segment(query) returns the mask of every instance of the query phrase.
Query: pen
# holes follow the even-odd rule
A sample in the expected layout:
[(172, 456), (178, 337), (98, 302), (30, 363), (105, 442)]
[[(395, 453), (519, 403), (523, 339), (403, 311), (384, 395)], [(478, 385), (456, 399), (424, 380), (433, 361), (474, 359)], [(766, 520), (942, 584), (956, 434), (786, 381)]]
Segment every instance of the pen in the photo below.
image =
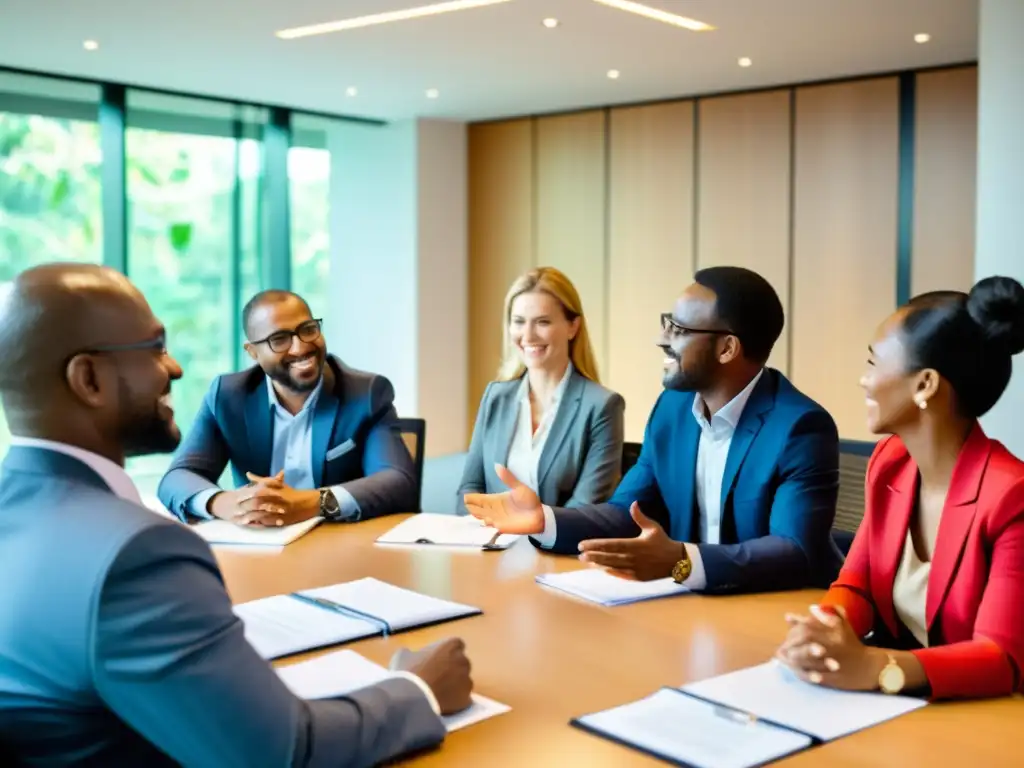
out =
[(380, 618), (324, 598), (312, 596), (297, 592), (290, 595), (294, 598), (312, 605), (344, 615), (350, 618), (358, 618), (380, 627), (383, 636), (387, 637), (391, 632), (391, 628), (387, 621)]

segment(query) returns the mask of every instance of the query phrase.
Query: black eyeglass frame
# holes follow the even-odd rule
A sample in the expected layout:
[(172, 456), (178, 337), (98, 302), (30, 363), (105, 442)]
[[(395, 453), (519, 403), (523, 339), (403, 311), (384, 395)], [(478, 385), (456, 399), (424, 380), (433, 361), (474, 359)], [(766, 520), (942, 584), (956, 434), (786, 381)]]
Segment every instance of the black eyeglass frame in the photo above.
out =
[[(277, 354), (286, 351), (291, 345), (293, 337), (298, 337), (302, 342), (309, 343), (314, 341), (322, 335), (322, 318), (312, 318), (301, 323), (295, 329), (289, 330), (278, 330), (259, 340), (250, 340), (249, 343), (255, 345), (266, 343), (269, 349)], [(316, 334), (308, 338), (303, 338), (300, 330), (314, 323), (316, 330)], [(287, 338), (287, 345), (279, 349), (275, 349), (271, 339), (276, 338)]]
[(695, 334), (726, 336), (731, 335), (739, 338), (738, 334), (732, 331), (724, 329), (700, 329), (688, 327), (681, 324), (674, 320), (671, 312), (664, 312), (660, 314), (661, 324), (662, 331), (667, 331), (670, 327), (678, 331), (683, 335), (697, 335)]

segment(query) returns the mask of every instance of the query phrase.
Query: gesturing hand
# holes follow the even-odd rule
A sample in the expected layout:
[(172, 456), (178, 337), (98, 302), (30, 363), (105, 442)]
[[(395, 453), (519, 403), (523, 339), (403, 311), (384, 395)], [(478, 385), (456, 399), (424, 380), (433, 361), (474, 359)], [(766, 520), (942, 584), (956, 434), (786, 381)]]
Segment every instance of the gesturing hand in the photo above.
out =
[(539, 498), (535, 492), (520, 482), (508, 469), (501, 465), (494, 466), (500, 480), (511, 490), (501, 493), (491, 494), (469, 493), (464, 496), (464, 502), (470, 514), (503, 533), (516, 534), (538, 534), (543, 532), (545, 527), (543, 509)]
[(470, 705), (473, 686), (470, 661), (466, 655), (464, 642), (457, 638), (450, 638), (431, 645), (416, 652), (412, 652), (405, 649), (399, 650), (392, 659), (391, 668), (405, 671), (415, 674), (427, 684), (434, 694), (443, 715), (453, 714), (465, 709)]
[(794, 671), (796, 675), (809, 682), (839, 689), (862, 691), (877, 689), (880, 672), (888, 661), (883, 651), (864, 645), (847, 620), (845, 611), (841, 605), (832, 610), (813, 605), (810, 609), (811, 616), (785, 615), (790, 628), (787, 637), (776, 653), (776, 658)]
[(605, 568), (614, 575), (624, 578), (646, 581), (669, 577), (675, 564), (683, 558), (684, 548), (682, 543), (672, 540), (658, 523), (645, 516), (641, 511), (638, 503), (634, 502), (630, 508), (630, 514), (641, 530), (637, 537), (630, 539), (593, 539), (582, 542), (579, 547), (581, 561)]

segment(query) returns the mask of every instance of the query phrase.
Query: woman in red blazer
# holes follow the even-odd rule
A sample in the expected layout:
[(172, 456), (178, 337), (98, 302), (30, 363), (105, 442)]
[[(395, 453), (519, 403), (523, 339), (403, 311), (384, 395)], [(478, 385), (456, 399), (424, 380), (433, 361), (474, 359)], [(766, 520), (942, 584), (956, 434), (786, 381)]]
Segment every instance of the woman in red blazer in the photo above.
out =
[(1024, 287), (1008, 277), (982, 279), (969, 293), (939, 292), (918, 296), (883, 323), (870, 347), (869, 367), (861, 382), (867, 394), (868, 423), (872, 433), (893, 435), (879, 442), (869, 463), (866, 480), (866, 511), (843, 569), (820, 605), (810, 607), (810, 616), (786, 616), (790, 630), (776, 657), (810, 682), (838, 688), (928, 695), (935, 699), (999, 696), (1024, 689), (1024, 464), (984, 433), (976, 420), (994, 406), (1010, 381), (1012, 356), (1024, 350)]

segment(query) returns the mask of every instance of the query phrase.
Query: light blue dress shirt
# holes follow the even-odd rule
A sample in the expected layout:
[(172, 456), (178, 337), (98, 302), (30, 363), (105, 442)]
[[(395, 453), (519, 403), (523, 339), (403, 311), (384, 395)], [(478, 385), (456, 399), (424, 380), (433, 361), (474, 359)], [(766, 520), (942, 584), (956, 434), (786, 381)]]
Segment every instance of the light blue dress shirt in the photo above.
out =
[[(273, 440), (270, 477), (284, 469), (284, 483), (293, 488), (304, 490), (313, 489), (312, 427), (317, 403), (323, 386), (323, 377), (309, 396), (300, 411), (293, 415), (281, 404), (271, 380), (267, 377), (268, 407), (273, 411)], [(340, 515), (338, 519), (349, 521), (359, 520), (361, 509), (354, 498), (341, 484), (329, 488), (339, 505)], [(189, 500), (188, 505), (193, 515), (207, 520), (213, 517), (207, 510), (208, 501), (222, 489), (215, 488), (198, 493)]]

